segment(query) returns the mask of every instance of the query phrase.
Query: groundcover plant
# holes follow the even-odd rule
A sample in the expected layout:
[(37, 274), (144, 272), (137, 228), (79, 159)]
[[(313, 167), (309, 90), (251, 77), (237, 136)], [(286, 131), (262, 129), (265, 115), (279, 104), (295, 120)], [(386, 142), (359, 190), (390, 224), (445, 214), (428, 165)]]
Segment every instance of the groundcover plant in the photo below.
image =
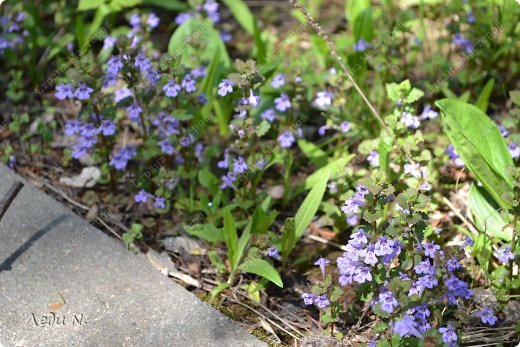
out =
[(131, 252), (158, 250), (176, 264), (176, 280), (238, 321), (245, 322), (253, 333), (271, 345), (422, 346), (494, 345), (513, 346), (520, 342), (519, 218), (520, 214), (520, 78), (518, 66), (520, 4), (513, 0), (436, 1), (302, 0), (264, 2), (235, 0), (133, 0), (23, 1), (1, 3), (0, 27), (1, 94), (0, 157), (5, 164), (66, 203), (89, 220), (122, 240)]

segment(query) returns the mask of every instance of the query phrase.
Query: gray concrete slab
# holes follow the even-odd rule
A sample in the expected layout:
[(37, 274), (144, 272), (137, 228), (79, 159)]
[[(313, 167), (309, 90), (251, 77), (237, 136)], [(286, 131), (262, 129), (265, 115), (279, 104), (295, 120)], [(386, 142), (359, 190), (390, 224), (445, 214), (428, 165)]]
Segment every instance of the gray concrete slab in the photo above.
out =
[[(160, 273), (140, 254), (132, 254), (118, 241), (106, 235), (30, 184), (26, 184), (9, 209), (0, 225), (0, 344), (7, 347), (20, 346), (246, 346), (267, 346), (233, 322)], [(4, 196), (14, 180), (21, 179), (5, 166), (0, 165), (0, 197)], [(60, 300), (59, 292), (65, 297), (66, 305), (56, 310), (51, 306)]]

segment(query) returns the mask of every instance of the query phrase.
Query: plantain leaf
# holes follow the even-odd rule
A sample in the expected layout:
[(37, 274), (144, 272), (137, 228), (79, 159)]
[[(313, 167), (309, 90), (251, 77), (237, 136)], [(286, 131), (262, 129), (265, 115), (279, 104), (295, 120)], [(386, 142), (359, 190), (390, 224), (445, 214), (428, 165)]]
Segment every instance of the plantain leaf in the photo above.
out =
[(305, 140), (300, 138), (297, 142), (300, 148), (307, 158), (315, 165), (320, 168), (327, 164), (328, 160), (327, 154), (320, 148), (314, 144)]
[(283, 288), (283, 283), (281, 278), (279, 274), (275, 268), (267, 261), (262, 259), (254, 258), (255, 259), (250, 259), (241, 264), (240, 267), (243, 271), (261, 276), (272, 282), (281, 288)]
[(225, 240), (223, 230), (218, 228), (211, 224), (196, 224), (185, 227), (185, 231), (189, 234), (203, 239), (213, 243), (216, 242)]
[(314, 185), (304, 200), (302, 204), (299, 208), (295, 216), (295, 234), (297, 240), (302, 237), (306, 227), (307, 227), (316, 213), (324, 195), (328, 180), (331, 174), (331, 169), (326, 169), (328, 170), (324, 171), (319, 179)]
[(248, 34), (253, 35), (255, 30), (254, 27), (256, 19), (247, 5), (241, 0), (222, 0), (226, 5), (237, 21)]
[(484, 112), (486, 112), (488, 107), (490, 97), (494, 87), (495, 81), (494, 79), (490, 79), (486, 84), (480, 94), (476, 102), (475, 106), (477, 107)]
[(512, 157), (508, 151), (506, 144), (498, 128), (481, 110), (474, 106), (457, 100), (443, 99), (435, 103), (443, 112), (442, 120), (445, 132), (466, 166), (481, 183), (499, 205), (504, 208), (509, 209), (510, 205), (505, 197), (509, 195), (513, 187), (513, 179), (507, 167), (513, 165)]
[(512, 236), (512, 230), (504, 219), (500, 212), (500, 208), (486, 190), (474, 184), (472, 184), (469, 194), (469, 204), (470, 210), (476, 225), (480, 231), (487, 233), (490, 237), (497, 238), (510, 243)]
[(231, 272), (235, 271), (238, 265), (238, 247), (239, 249), (237, 232), (234, 219), (232, 215), (229, 206), (223, 210), (224, 218), (224, 237), (228, 250), (228, 259), (230, 263), (231, 268)]

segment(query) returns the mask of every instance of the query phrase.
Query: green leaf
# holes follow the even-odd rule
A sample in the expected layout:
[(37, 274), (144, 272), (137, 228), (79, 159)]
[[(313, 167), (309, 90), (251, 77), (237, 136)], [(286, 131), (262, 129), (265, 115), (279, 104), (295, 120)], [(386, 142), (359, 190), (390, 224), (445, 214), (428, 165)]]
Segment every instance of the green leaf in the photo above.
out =
[(327, 185), (327, 183), (331, 174), (331, 170), (326, 170), (315, 184), (308, 194), (299, 208), (295, 216), (295, 235), (297, 239), (301, 238), (305, 230), (318, 210), (320, 204), (324, 195)]
[(216, 55), (219, 50), (219, 56), (220, 64), (228, 69), (231, 65), (228, 53), (218, 31), (212, 27), (212, 22), (208, 19), (203, 20), (195, 18), (190, 18), (175, 30), (170, 40), (168, 47), (168, 52), (172, 57), (173, 60), (180, 58), (180, 63), (189, 67), (194, 67), (202, 61), (211, 61)]
[(390, 174), (389, 159), (389, 155), (393, 145), (393, 139), (394, 135), (389, 134), (383, 129), (379, 137), (378, 154), (379, 156), (380, 166), (388, 176)]
[(231, 268), (231, 272), (235, 271), (238, 265), (238, 239), (237, 232), (234, 219), (232, 215), (229, 206), (223, 210), (224, 220), (224, 238), (228, 249), (227, 253)]
[(300, 137), (297, 142), (300, 148), (306, 157), (315, 165), (319, 168), (327, 164), (328, 160), (327, 154), (320, 148), (314, 144), (305, 140)]
[(219, 189), (219, 184), (220, 182), (218, 178), (207, 169), (203, 169), (198, 172), (198, 179), (201, 185), (207, 188), (210, 193), (214, 195)]
[(92, 23), (91, 23), (89, 28), (87, 37), (87, 41), (91, 40), (101, 27), (106, 16), (110, 14), (112, 11), (109, 6), (108, 6), (104, 4), (97, 8), (97, 9), (94, 17)]
[(323, 177), (327, 171), (330, 172), (330, 177), (334, 177), (339, 170), (347, 165), (355, 156), (354, 154), (348, 154), (340, 158), (332, 161), (323, 167), (319, 169), (305, 179), (303, 187), (305, 190), (314, 187)]
[(488, 107), (490, 97), (494, 87), (495, 81), (494, 79), (490, 79), (486, 84), (480, 94), (475, 104), (475, 106), (479, 108), (481, 111), (486, 112)]
[(362, 38), (367, 41), (370, 42), (374, 36), (374, 30), (372, 24), (372, 7), (367, 7), (355, 18), (354, 22), (353, 31), (356, 42)]
[(281, 288), (283, 288), (283, 283), (281, 278), (279, 274), (275, 268), (271, 264), (266, 261), (262, 259), (254, 258), (256, 259), (250, 259), (241, 264), (240, 267), (243, 271), (261, 276), (272, 282)]
[(485, 189), (474, 184), (472, 184), (469, 194), (469, 204), (470, 210), (476, 225), (481, 232), (486, 232), (490, 237), (497, 238), (510, 243), (512, 236), (512, 230), (504, 220), (501, 215), (499, 206), (497, 204)]
[(258, 62), (261, 64), (264, 64), (266, 59), (267, 53), (267, 48), (266, 44), (262, 38), (260, 29), (259, 29), (257, 20), (255, 18), (254, 23), (254, 33), (253, 37), (254, 37), (255, 48), (255, 52), (254, 52)]
[[(267, 215), (267, 209), (261, 206), (257, 206), (253, 214), (251, 225), (251, 233), (265, 233), (275, 220), (279, 212), (274, 211)], [(267, 198), (270, 199), (270, 197)]]
[(222, 0), (226, 5), (237, 21), (248, 34), (253, 35), (255, 30), (254, 27), (256, 19), (252, 13), (247, 5), (241, 0)]
[(184, 10), (188, 8), (188, 4), (182, 1), (178, 0), (143, 0), (143, 3), (149, 5), (153, 5), (157, 6), (173, 11), (180, 11)]
[(295, 218), (286, 218), (284, 226), (282, 230), (282, 235), (280, 240), (281, 242), (281, 250), (284, 261), (288, 259), (289, 255), (292, 251), (297, 241), (295, 233)]
[(221, 241), (225, 241), (224, 232), (222, 229), (217, 228), (212, 224), (197, 224), (185, 227), (184, 230), (189, 234), (203, 239), (213, 243)]
[(466, 166), (498, 203), (501, 207), (509, 209), (510, 205), (505, 198), (513, 189), (513, 179), (510, 173), (506, 168), (513, 165), (513, 161), (498, 127), (477, 107), (456, 100), (444, 99), (435, 103), (443, 112), (442, 120), (445, 132)]
[(346, 2), (345, 10), (345, 14), (347, 19), (350, 23), (353, 23), (358, 16), (367, 8), (371, 5), (369, 0), (351, 0)]
[(83, 11), (95, 9), (104, 4), (105, 2), (105, 0), (80, 0), (78, 4), (77, 10), (79, 11)]

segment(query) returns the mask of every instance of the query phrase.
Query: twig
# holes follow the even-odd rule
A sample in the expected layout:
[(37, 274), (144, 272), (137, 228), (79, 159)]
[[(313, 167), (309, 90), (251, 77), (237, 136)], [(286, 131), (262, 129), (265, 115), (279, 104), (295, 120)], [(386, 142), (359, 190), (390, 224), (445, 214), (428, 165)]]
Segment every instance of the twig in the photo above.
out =
[(0, 203), (0, 221), (1, 221), (4, 215), (12, 203), (15, 198), (18, 194), (24, 185), (21, 181), (16, 181), (12, 185), (4, 198)]
[(469, 222), (468, 219), (465, 218), (458, 209), (454, 207), (452, 203), (445, 197), (443, 197), (443, 200), (448, 206), (457, 216), (458, 218), (462, 220), (462, 221), (474, 234), (478, 235), (480, 233), (479, 232), (472, 223)]
[(344, 251), (345, 251), (349, 250), (346, 248), (346, 246), (339, 244), (333, 241), (328, 240), (322, 237), (315, 235), (310, 234), (306, 236), (312, 240), (326, 244), (335, 247)]

